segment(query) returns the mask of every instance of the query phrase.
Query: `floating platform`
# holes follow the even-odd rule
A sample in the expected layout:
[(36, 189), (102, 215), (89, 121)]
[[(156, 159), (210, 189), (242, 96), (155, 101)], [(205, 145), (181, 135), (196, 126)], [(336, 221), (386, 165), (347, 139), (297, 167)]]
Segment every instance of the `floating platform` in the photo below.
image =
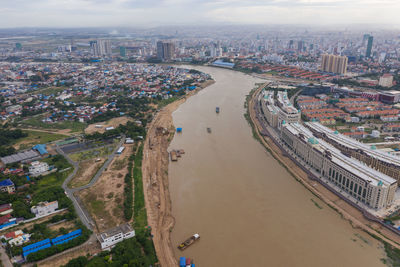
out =
[(177, 152), (174, 150), (173, 149), (170, 153), (171, 162), (172, 161), (177, 161), (178, 159)]

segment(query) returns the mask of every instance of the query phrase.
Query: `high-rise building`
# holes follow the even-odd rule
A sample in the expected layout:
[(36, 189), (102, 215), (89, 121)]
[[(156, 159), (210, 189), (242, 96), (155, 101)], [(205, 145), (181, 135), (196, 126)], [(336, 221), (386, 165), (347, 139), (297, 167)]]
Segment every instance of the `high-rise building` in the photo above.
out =
[(371, 54), (373, 42), (373, 36), (369, 36), (368, 39), (367, 47), (366, 52), (366, 56), (367, 58), (371, 57)]
[(157, 58), (163, 60), (170, 60), (174, 58), (175, 54), (175, 44), (172, 42), (168, 42), (158, 41), (157, 44)]
[(294, 43), (293, 39), (292, 41), (291, 39), (289, 42), (289, 49), (293, 49)]
[(363, 37), (362, 43), (363, 47), (368, 40), (368, 38), (371, 36), (368, 34), (364, 34)]
[(347, 70), (347, 65), (348, 59), (346, 56), (342, 56), (330, 55), (324, 54), (326, 55), (322, 55), (321, 68), (322, 71), (328, 72), (341, 74), (345, 74)]
[(302, 52), (304, 48), (304, 42), (302, 41), (298, 41), (298, 45), (297, 49), (298, 47), (298, 52)]
[(120, 48), (120, 56), (122, 57), (126, 57), (126, 47), (122, 46)]
[(92, 53), (94, 56), (98, 56), (111, 55), (112, 53), (111, 44), (110, 40), (102, 40), (102, 39), (100, 40), (90, 41), (90, 45)]

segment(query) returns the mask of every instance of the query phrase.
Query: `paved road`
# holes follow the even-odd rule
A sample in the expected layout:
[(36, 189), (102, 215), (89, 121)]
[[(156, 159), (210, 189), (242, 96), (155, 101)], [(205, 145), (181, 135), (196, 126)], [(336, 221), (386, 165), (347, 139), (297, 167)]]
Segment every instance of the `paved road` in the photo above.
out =
[(63, 152), (61, 148), (57, 144), (56, 149), (58, 153), (66, 158), (67, 160), (74, 168), (73, 172), (66, 178), (62, 186), (66, 194), (71, 200), (79, 217), (84, 225), (91, 230), (93, 230), (94, 223), (86, 209), (83, 206), (78, 197), (73, 194), (76, 192), (88, 188), (95, 184), (100, 177), (102, 173), (109, 165), (112, 161), (116, 155), (116, 152), (121, 145), (125, 143), (125, 136), (123, 136), (119, 144), (115, 149), (112, 154), (110, 154), (107, 160), (99, 170), (90, 182), (90, 183), (84, 186), (77, 188), (72, 189), (68, 187), (68, 184), (71, 180), (76, 174), (79, 168), (79, 164), (71, 159), (68, 155)]
[(4, 267), (13, 267), (13, 265), (10, 260), (7, 254), (6, 253), (5, 249), (1, 244), (0, 247), (0, 254), (1, 254), (0, 256), (1, 262)]
[(302, 92), (302, 89), (301, 89), (293, 95), (290, 99), (291, 104), (294, 106), (295, 103), (294, 102), (295, 98)]

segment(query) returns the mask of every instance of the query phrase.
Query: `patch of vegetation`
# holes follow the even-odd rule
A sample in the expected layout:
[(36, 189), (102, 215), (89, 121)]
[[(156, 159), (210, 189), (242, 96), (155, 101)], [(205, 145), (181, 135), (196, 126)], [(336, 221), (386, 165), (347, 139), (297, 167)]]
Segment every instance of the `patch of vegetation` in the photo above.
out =
[(87, 257), (81, 257), (74, 259), (67, 263), (64, 267), (97, 267), (110, 266), (114, 267), (127, 266), (160, 266), (155, 264), (159, 261), (156, 256), (154, 247), (148, 230), (145, 230), (136, 232), (136, 236), (118, 243), (110, 252), (105, 251), (94, 257), (89, 260)]
[(177, 96), (173, 96), (175, 97), (171, 97), (167, 99), (164, 99), (157, 101), (158, 108), (160, 109), (177, 100), (178, 99), (180, 98)]
[(142, 169), (143, 147), (143, 143), (139, 148), (135, 156), (134, 163), (133, 173), (134, 185), (135, 190), (134, 191), (134, 211), (135, 227), (139, 229), (147, 226), (147, 217), (145, 205), (144, 194), (143, 190)]
[(126, 160), (124, 159), (116, 159), (113, 164), (112, 166), (112, 170), (122, 170), (126, 165)]
[(45, 87), (47, 88), (43, 88), (36, 91), (35, 93), (40, 94), (38, 93), (49, 96), (50, 95), (55, 95), (60, 92), (61, 92), (68, 88), (66, 87)]
[(35, 145), (38, 144), (43, 144), (47, 143), (66, 138), (67, 137), (66, 135), (51, 133), (42, 132), (34, 131), (29, 131), (23, 130), (23, 134), (24, 133), (28, 135), (17, 140), (15, 145), (19, 145), (19, 149), (25, 149), (30, 148)]
[(384, 246), (386, 254), (388, 258), (387, 262), (392, 266), (395, 267), (399, 267), (400, 265), (400, 250), (385, 242), (384, 241)]
[(253, 138), (261, 142), (257, 133), (256, 127), (253, 122), (250, 116), (249, 106), (250, 100), (251, 102), (252, 97), (257, 89), (258, 88), (255, 88), (250, 91), (250, 93), (246, 96), (246, 100), (244, 106), (246, 110), (245, 114), (244, 115), (245, 118), (251, 127), (253, 136)]
[(72, 133), (73, 132), (83, 132), (83, 130), (87, 127), (86, 123), (83, 123), (75, 121), (63, 121), (51, 123), (46, 123), (42, 121), (43, 117), (44, 116), (37, 116), (21, 121), (21, 124), (29, 127), (46, 129), (55, 130), (53, 129), (57, 130), (70, 129)]
[(128, 172), (125, 176), (124, 180), (125, 184), (124, 191), (124, 216), (126, 220), (130, 220), (132, 218), (133, 212), (133, 184), (132, 179), (133, 179), (132, 175), (133, 171), (133, 162), (135, 158), (135, 154), (132, 154), (129, 158), (128, 168)]
[(14, 143), (17, 140), (29, 136), (21, 130), (19, 129), (13, 130), (7, 129), (7, 126), (3, 126), (3, 128), (0, 128), (0, 156), (6, 156), (15, 153), (16, 151), (10, 144)]
[[(128, 173), (125, 177), (125, 184), (124, 217), (129, 220), (132, 216), (132, 210), (134, 214), (135, 224), (134, 222), (136, 236), (118, 243), (110, 252), (103, 252), (96, 256), (90, 259), (86, 257), (80, 257), (72, 260), (65, 265), (65, 267), (87, 267), (110, 266), (157, 266), (158, 261), (151, 235), (151, 229), (147, 228), (147, 219), (144, 198), (142, 175), (141, 169), (143, 153), (143, 144), (138, 149), (136, 153), (129, 158)], [(132, 208), (133, 193), (132, 182), (133, 177), (135, 187), (134, 194), (134, 207)]]
[[(82, 235), (68, 242), (50, 247), (51, 248), (44, 249), (34, 253), (32, 253), (27, 256), (27, 260), (30, 262), (34, 261), (38, 261), (53, 255), (61, 252), (68, 249), (82, 244), (88, 240), (91, 234), (91, 231), (86, 228), (81, 222), (76, 222), (76, 229), (81, 229), (82, 231)], [(42, 238), (49, 238), (49, 233), (47, 232), (51, 231), (44, 225), (39, 226), (45, 233)], [(36, 225), (35, 224), (34, 229)]]
[(72, 160), (77, 162), (80, 161), (87, 160), (100, 157), (104, 157), (110, 155), (114, 149), (114, 147), (113, 145), (109, 145), (107, 146), (106, 146), (81, 152), (71, 154), (69, 156)]

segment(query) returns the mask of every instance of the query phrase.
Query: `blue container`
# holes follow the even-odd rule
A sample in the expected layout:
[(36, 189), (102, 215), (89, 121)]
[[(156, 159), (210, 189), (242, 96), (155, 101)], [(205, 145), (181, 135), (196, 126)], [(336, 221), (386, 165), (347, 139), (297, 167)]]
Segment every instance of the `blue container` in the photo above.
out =
[(178, 128), (176, 129), (177, 133), (181, 133), (182, 132), (182, 128)]
[(184, 257), (180, 257), (180, 262), (179, 266), (181, 267), (185, 267), (186, 265), (186, 258)]

